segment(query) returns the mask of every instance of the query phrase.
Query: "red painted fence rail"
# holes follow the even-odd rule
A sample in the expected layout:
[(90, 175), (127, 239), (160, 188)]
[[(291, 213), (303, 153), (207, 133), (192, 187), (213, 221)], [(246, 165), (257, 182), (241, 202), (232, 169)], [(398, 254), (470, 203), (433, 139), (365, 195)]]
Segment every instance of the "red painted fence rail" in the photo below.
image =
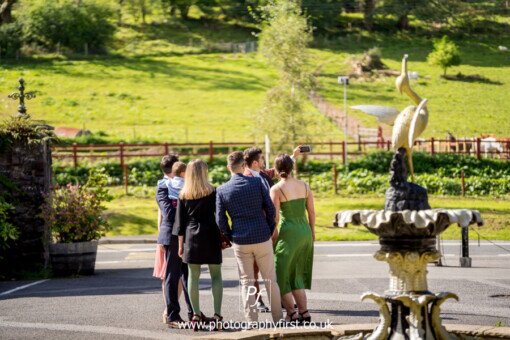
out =
[[(242, 150), (254, 145), (263, 145), (263, 143), (243, 142), (218, 143), (210, 141), (205, 143), (173, 143), (139, 144), (120, 143), (116, 144), (101, 144), (81, 145), (75, 144), (68, 146), (54, 146), (51, 151), (54, 159), (72, 161), (74, 168), (78, 166), (79, 160), (88, 159), (92, 160), (103, 159), (118, 159), (123, 167), (128, 158), (160, 157), (171, 152), (177, 153), (181, 155), (198, 156), (207, 156), (211, 162), (217, 156), (224, 156), (235, 150)], [(419, 140), (415, 142), (414, 150), (434, 154), (444, 153), (470, 155), (480, 159), (484, 157), (505, 160), (510, 160), (510, 138), (489, 140), (478, 138), (452, 140), (431, 138), (427, 140)], [(347, 148), (347, 157), (352, 158), (366, 154), (372, 150), (391, 150), (391, 145), (389, 141), (364, 141), (360, 140), (353, 142), (335, 142), (335, 141), (312, 143), (312, 151), (307, 157), (312, 158), (341, 159), (345, 165), (345, 148)]]

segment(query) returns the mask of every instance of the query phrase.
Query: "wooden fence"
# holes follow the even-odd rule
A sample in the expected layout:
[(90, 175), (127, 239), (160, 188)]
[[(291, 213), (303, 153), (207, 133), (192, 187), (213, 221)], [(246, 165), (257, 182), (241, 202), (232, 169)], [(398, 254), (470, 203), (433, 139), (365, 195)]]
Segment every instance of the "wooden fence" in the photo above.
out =
[[(243, 150), (255, 144), (251, 142), (216, 143), (211, 141), (207, 143), (171, 143), (149, 144), (131, 144), (125, 143), (97, 145), (81, 145), (75, 144), (68, 146), (55, 146), (52, 150), (54, 159), (71, 161), (74, 167), (78, 166), (80, 160), (87, 159), (93, 160), (106, 159), (118, 159), (119, 163), (123, 166), (129, 158), (159, 157), (172, 152), (184, 155), (203, 157), (208, 157), (209, 161), (213, 161), (215, 157), (227, 155), (235, 150)], [(414, 150), (434, 154), (444, 153), (470, 155), (479, 159), (483, 157), (510, 160), (510, 139), (499, 139), (488, 141), (479, 138), (451, 140), (431, 138), (427, 140), (419, 140), (415, 142)], [(366, 141), (360, 139), (347, 143), (334, 141), (315, 143), (311, 143), (312, 151), (307, 157), (320, 159), (341, 160), (342, 164), (346, 164), (346, 154), (349, 159), (364, 155), (373, 150), (380, 149), (391, 150), (391, 141)]]

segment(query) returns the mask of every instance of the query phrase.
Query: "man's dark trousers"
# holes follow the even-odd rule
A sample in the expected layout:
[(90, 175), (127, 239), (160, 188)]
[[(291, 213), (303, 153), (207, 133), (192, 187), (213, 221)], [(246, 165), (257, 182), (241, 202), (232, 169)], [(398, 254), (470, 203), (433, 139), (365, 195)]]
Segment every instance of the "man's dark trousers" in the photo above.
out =
[(178, 299), (178, 285), (181, 278), (183, 282), (183, 289), (188, 310), (188, 316), (193, 313), (187, 290), (187, 286), (188, 270), (187, 265), (182, 263), (182, 259), (178, 255), (178, 240), (177, 231), (172, 230), (175, 218), (175, 206), (168, 196), (168, 188), (166, 184), (166, 179), (158, 181), (156, 193), (156, 199), (162, 214), (162, 219), (158, 239), (158, 244), (164, 245), (165, 251), (165, 257), (167, 266), (165, 274), (165, 297), (167, 308), (167, 316), (169, 321), (176, 321), (180, 319), (180, 307)]
[(165, 280), (165, 296), (167, 308), (168, 320), (174, 321), (180, 318), (180, 307), (178, 299), (178, 288), (179, 280), (182, 279), (185, 300), (188, 307), (188, 317), (193, 313), (187, 290), (188, 272), (188, 268), (186, 264), (182, 263), (182, 259), (178, 255), (178, 236), (172, 235), (170, 239), (170, 244), (165, 246), (165, 257), (167, 265)]

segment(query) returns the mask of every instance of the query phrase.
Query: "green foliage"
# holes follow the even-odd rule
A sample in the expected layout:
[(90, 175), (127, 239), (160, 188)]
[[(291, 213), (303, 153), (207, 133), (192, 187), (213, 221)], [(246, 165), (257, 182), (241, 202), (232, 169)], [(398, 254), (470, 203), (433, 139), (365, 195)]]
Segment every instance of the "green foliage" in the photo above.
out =
[(285, 145), (309, 141), (317, 122), (310, 117), (306, 112), (307, 93), (312, 88), (313, 78), (308, 65), (308, 56), (307, 45), (312, 39), (312, 30), (302, 13), (298, 2), (290, 0), (283, 1), (270, 1), (263, 9), (263, 16), (265, 20), (260, 37), (260, 52), (265, 58), (268, 64), (276, 69), (279, 75), (277, 84), (268, 92), (262, 109), (256, 117), (257, 126), (264, 133), (270, 136), (272, 143), (277, 150), (283, 150)]
[[(438, 154), (432, 155), (428, 153), (418, 152), (414, 152), (413, 157), (414, 169), (417, 174), (424, 173), (435, 174), (439, 176), (453, 177), (459, 178), (462, 169), (467, 177), (471, 176), (490, 177), (495, 178), (503, 176), (510, 176), (510, 163), (491, 159), (478, 159), (474, 157), (452, 154)], [(392, 152), (374, 152), (353, 161), (349, 165), (349, 170), (366, 169), (378, 174), (388, 174), (390, 161), (393, 156)]]
[(5, 279), (4, 275), (9, 271), (9, 266), (8, 264), (9, 260), (8, 256), (4, 256), (11, 247), (15, 246), (15, 242), (20, 236), (20, 230), (12, 223), (11, 216), (15, 209), (12, 200), (11, 192), (18, 190), (14, 183), (6, 177), (0, 175), (0, 279)]
[(10, 147), (14, 144), (17, 144), (29, 146), (39, 145), (45, 142), (56, 142), (57, 139), (52, 129), (46, 125), (34, 121), (28, 117), (11, 117), (0, 124), (0, 151), (4, 150)]
[(298, 1), (288, 0), (282, 1), (270, 1), (267, 5), (263, 7), (263, 17), (264, 21), (260, 35), (260, 53), (266, 58), (268, 65), (273, 67), (278, 71), (280, 84), (307, 90), (310, 86), (310, 79), (311, 75), (307, 64), (308, 58), (307, 46), (312, 40), (312, 29), (309, 25), (306, 18), (302, 13)]
[(355, 1), (335, 0), (324, 0), (320, 1), (316, 0), (302, 0), (301, 8), (310, 21), (312, 26), (320, 33), (325, 33), (338, 25), (338, 20), (342, 13), (342, 9), (353, 9)]
[(20, 233), (18, 229), (13, 224), (9, 222), (9, 214), (15, 209), (12, 205), (6, 202), (2, 196), (0, 196), (0, 260), (3, 260), (2, 254), (5, 250), (11, 246), (13, 241), (16, 241), (19, 237)]
[(56, 242), (66, 243), (90, 241), (99, 239), (107, 230), (109, 225), (104, 215), (105, 208), (102, 204), (109, 201), (113, 198), (105, 187), (107, 183), (106, 175), (101, 171), (95, 170), (91, 170), (86, 184), (82, 186), (69, 184), (65, 187), (55, 189), (50, 195), (46, 197), (41, 216), (49, 226), (53, 236)]
[(0, 53), (2, 57), (14, 57), (21, 47), (22, 45), (22, 32), (21, 25), (15, 21), (14, 23), (4, 24), (0, 25)]
[(385, 0), (377, 11), (387, 14), (393, 15), (398, 17), (397, 27), (400, 29), (410, 29), (410, 24), (408, 16), (412, 15), (428, 23), (449, 23), (463, 16), (473, 15), (474, 6), (469, 4), (465, 1), (459, 0), (437, 1), (418, 0)]
[[(238, 0), (234, 1), (230, 0), (195, 0), (195, 5), (205, 14), (206, 18), (218, 20), (233, 21), (240, 23), (253, 23), (260, 14), (260, 5), (264, 3), (264, 0)], [(164, 2), (178, 2), (178, 1), (190, 3), (190, 1), (182, 0), (167, 0)]]
[[(461, 191), (461, 171), (465, 171), (466, 195), (477, 196), (500, 196), (510, 194), (510, 163), (488, 159), (479, 160), (473, 157), (451, 154), (437, 154), (433, 156), (429, 154), (417, 152), (413, 155), (417, 183), (426, 187), (430, 194), (447, 195), (459, 195)], [(349, 171), (346, 175), (343, 166), (338, 166), (338, 190), (348, 193), (384, 193), (389, 185), (389, 178), (388, 169), (393, 154), (389, 152), (374, 152), (349, 163)], [(333, 189), (332, 169), (334, 162), (312, 160), (297, 164), (300, 178), (310, 183), (312, 190), (319, 192), (329, 192)], [(153, 187), (162, 176), (159, 167), (159, 162), (155, 160), (147, 160), (129, 163), (129, 185)], [(68, 166), (54, 165), (55, 180), (61, 185), (69, 183), (85, 183), (92, 168), (88, 166), (81, 166), (76, 169)], [(209, 177), (212, 184), (218, 186), (228, 181), (230, 175), (224, 158), (216, 158), (209, 166)], [(122, 169), (118, 164), (110, 163), (103, 163), (95, 166), (107, 176), (105, 185), (121, 185), (123, 176)], [(182, 157), (183, 162), (188, 162), (190, 158)]]
[[(105, 185), (110, 186), (114, 186), (123, 184), (123, 171), (119, 164), (108, 162), (91, 165), (81, 165), (76, 168), (63, 164), (53, 164), (54, 177), (58, 185), (63, 186), (70, 184), (85, 184), (89, 179), (90, 172), (98, 171), (105, 175)], [(159, 160), (151, 159), (130, 162), (128, 165), (128, 181), (129, 185), (140, 186), (145, 185), (151, 187), (155, 186), (158, 180), (162, 178), (162, 174), (159, 165)], [(230, 174), (226, 167), (226, 161), (225, 157), (216, 157), (212, 163), (208, 161), (210, 181), (215, 185), (221, 185), (230, 178)], [(193, 158), (189, 157), (179, 157), (184, 162), (188, 162)]]
[(443, 76), (445, 76), (448, 67), (460, 65), (461, 61), (460, 56), (457, 45), (452, 41), (445, 35), (441, 39), (434, 41), (434, 51), (429, 54), (427, 58), (428, 62), (432, 65), (440, 66), (443, 70)]
[(84, 0), (77, 2), (71, 1), (37, 0), (23, 2), (20, 10), (23, 14), (19, 19), (22, 24), (26, 41), (35, 43), (43, 47), (54, 48), (59, 44), (72, 50), (82, 52), (86, 43), (90, 52), (104, 52), (107, 43), (111, 40), (116, 27), (110, 22), (114, 12), (111, 7), (102, 2), (94, 0)]
[[(466, 195), (475, 196), (502, 196), (510, 194), (510, 163), (506, 162), (488, 159), (479, 160), (473, 157), (451, 154), (437, 154), (433, 156), (427, 153), (416, 152), (413, 156), (417, 183), (427, 188), (429, 194), (446, 195), (461, 195), (461, 171), (464, 171)], [(346, 174), (341, 166), (338, 170), (338, 189), (343, 192), (360, 194), (371, 193), (384, 193), (388, 187), (389, 177), (388, 171), (393, 152), (375, 152), (350, 162), (349, 167), (350, 172)], [(302, 179), (309, 181), (312, 189), (321, 192), (332, 191), (333, 181), (331, 171), (331, 164), (325, 163), (320, 167), (315, 167), (300, 166), (300, 175)]]
[[(351, 194), (370, 194), (375, 193), (382, 194), (389, 188), (389, 175), (378, 174), (365, 169), (358, 169), (345, 174), (340, 172), (337, 182), (337, 187), (340, 192)], [(473, 196), (488, 196), (495, 197), (504, 196), (510, 194), (510, 176), (505, 176), (498, 178), (491, 178), (480, 176), (472, 176), (465, 179), (466, 191), (466, 195)], [(453, 195), (457, 196), (461, 194), (461, 178), (447, 177), (440, 174), (429, 174), (425, 173), (416, 175), (416, 183), (426, 188), (429, 194), (434, 195)], [(309, 182), (312, 190), (316, 192), (331, 192), (333, 188), (332, 173), (324, 173), (314, 174), (300, 173), (300, 178)]]

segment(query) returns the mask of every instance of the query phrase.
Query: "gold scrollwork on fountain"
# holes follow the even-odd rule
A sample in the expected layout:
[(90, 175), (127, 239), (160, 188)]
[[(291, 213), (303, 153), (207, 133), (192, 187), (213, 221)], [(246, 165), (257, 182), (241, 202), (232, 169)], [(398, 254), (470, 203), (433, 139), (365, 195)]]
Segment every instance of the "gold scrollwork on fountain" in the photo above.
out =
[[(456, 301), (460, 301), (457, 295), (453, 293), (447, 292), (443, 292), (436, 294), (436, 298), (431, 306), (430, 317), (431, 322), (437, 339), (440, 340), (447, 340), (460, 339), (460, 337), (450, 333), (446, 330), (442, 324), (440, 316), (440, 307), (442, 303), (451, 298), (455, 299)], [(462, 338), (466, 339), (469, 337), (464, 337)]]
[(390, 291), (425, 291), (428, 289), (427, 284), (427, 264), (438, 260), (440, 256), (439, 252), (435, 251), (418, 252), (416, 251), (395, 251), (389, 252), (380, 250), (374, 254), (374, 258), (380, 261), (384, 261), (388, 263), (390, 268)]
[[(458, 300), (458, 296), (453, 293), (425, 294), (416, 295), (410, 294), (405, 294), (388, 297), (381, 296), (375, 293), (369, 292), (362, 295), (362, 301), (369, 299), (373, 300), (379, 306), (380, 320), (378, 325), (374, 331), (364, 337), (358, 335), (356, 339), (375, 340), (380, 340), (392, 338), (396, 335), (397, 337), (406, 335), (410, 339), (437, 340), (447, 340), (470, 339), (470, 337), (464, 336), (458, 336), (450, 333), (442, 326), (440, 316), (440, 305), (448, 299), (452, 298)], [(399, 326), (394, 330), (398, 335), (391, 332), (391, 316), (388, 303), (392, 304), (399, 303), (409, 309), (409, 313), (405, 318), (409, 326), (405, 332)]]
[(389, 309), (385, 298), (375, 293), (370, 292), (362, 295), (361, 301), (365, 301), (366, 299), (370, 299), (377, 303), (379, 307), (380, 321), (374, 332), (365, 338), (367, 340), (378, 340), (387, 339), (391, 323), (391, 317)]

